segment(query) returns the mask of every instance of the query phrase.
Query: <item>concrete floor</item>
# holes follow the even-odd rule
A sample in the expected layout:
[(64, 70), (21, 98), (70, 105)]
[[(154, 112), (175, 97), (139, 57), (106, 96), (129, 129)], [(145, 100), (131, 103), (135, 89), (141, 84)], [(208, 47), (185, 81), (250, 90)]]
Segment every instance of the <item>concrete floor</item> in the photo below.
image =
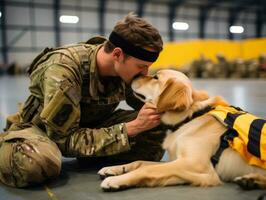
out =
[[(10, 188), (0, 184), (0, 200), (12, 199), (13, 200), (36, 199), (41, 200), (45, 199), (58, 200), (74, 200), (72, 199), (102, 200), (106, 199), (111, 200), (133, 200), (137, 199), (141, 200), (156, 199), (173, 200), (171, 199), (190, 200), (200, 199), (203, 200), (225, 200), (223, 199), (246, 200), (256, 199), (265, 192), (259, 190), (249, 191), (243, 191), (234, 184), (228, 183), (221, 186), (209, 188), (203, 188), (188, 186), (174, 186), (163, 188), (136, 188), (124, 191), (112, 193), (106, 193), (102, 192), (99, 186), (101, 181), (96, 173), (100, 166), (94, 163), (90, 163), (84, 166), (79, 165), (76, 159), (70, 159), (64, 158), (61, 175), (57, 180), (38, 187), (23, 189)], [(192, 80), (196, 88), (207, 90), (211, 95), (222, 95), (232, 104), (259, 116), (266, 118), (266, 80)], [(5, 119), (7, 115), (16, 111), (18, 102), (23, 102), (29, 93), (27, 89), (29, 83), (27, 78), (23, 76), (17, 77), (0, 77), (0, 131), (5, 126)], [(120, 107), (126, 108), (127, 107), (123, 102)], [(166, 159), (167, 155), (163, 158)]]

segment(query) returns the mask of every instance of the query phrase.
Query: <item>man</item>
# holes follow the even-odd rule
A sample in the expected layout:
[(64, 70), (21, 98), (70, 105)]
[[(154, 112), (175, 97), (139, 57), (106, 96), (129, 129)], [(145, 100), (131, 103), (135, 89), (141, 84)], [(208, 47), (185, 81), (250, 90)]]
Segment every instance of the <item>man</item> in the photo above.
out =
[[(8, 186), (23, 187), (43, 182), (59, 175), (61, 168), (61, 155), (73, 157), (99, 157), (110, 156), (114, 159), (129, 161), (141, 159), (158, 161), (163, 157), (163, 151), (160, 145), (164, 136), (164, 131), (157, 129), (160, 122), (160, 116), (152, 105), (147, 104), (143, 105), (135, 99), (129, 87), (132, 79), (136, 76), (142, 74), (147, 74), (149, 66), (156, 60), (162, 48), (163, 43), (161, 37), (156, 29), (144, 20), (129, 13), (123, 20), (118, 22), (107, 40), (100, 37), (95, 37), (84, 43), (53, 49), (46, 48), (40, 55), (36, 57), (29, 68), (30, 80), (30, 95), (19, 113), (8, 117), (5, 132), (0, 135), (0, 181)], [(129, 111), (115, 110), (121, 100), (126, 100), (136, 111)]]

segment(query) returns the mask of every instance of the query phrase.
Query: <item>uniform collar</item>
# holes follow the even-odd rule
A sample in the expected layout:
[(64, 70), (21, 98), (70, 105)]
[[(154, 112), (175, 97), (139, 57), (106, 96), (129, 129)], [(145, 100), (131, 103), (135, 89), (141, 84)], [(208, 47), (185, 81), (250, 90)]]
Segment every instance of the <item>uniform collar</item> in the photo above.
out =
[[(104, 44), (100, 44), (95, 47), (95, 49), (92, 54), (91, 54), (89, 59), (91, 60), (90, 67), (90, 79), (89, 92), (91, 97), (95, 100), (99, 100), (99, 98), (101, 95), (106, 93), (105, 89), (106, 89), (104, 85), (100, 82), (101, 78), (98, 71), (97, 63), (96, 59), (97, 57), (97, 53), (99, 50), (103, 45)], [(123, 91), (125, 87), (125, 83), (121, 80), (120, 87), (124, 88), (121, 90)], [(114, 77), (114, 79), (119, 79), (115, 77)], [(117, 87), (119, 87), (118, 85)]]
[(95, 50), (90, 56), (91, 61), (90, 72), (90, 82), (89, 89), (90, 95), (93, 99), (97, 99), (98, 95), (99, 97), (99, 92), (103, 92), (104, 88), (104, 87), (99, 80), (100, 80), (99, 73), (98, 73), (96, 57), (97, 57), (97, 53), (99, 50), (103, 45), (104, 44), (99, 44), (101, 45), (96, 46)]

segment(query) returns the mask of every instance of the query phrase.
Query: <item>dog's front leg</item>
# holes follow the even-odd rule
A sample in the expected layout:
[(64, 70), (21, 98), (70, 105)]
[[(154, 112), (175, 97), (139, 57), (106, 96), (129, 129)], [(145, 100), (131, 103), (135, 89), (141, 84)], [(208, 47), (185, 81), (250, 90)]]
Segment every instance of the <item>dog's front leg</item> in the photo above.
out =
[(104, 190), (118, 190), (136, 186), (145, 187), (150, 187), (163, 186), (183, 184), (187, 183), (200, 186), (213, 186), (221, 184), (221, 182), (218, 176), (213, 169), (208, 166), (209, 165), (203, 166), (199, 163), (198, 164), (192, 163), (184, 159), (179, 159), (174, 161), (166, 163), (162, 163), (157, 165), (145, 166), (125, 174), (119, 176), (109, 177), (104, 180), (101, 184), (101, 188)]
[(138, 186), (149, 187), (161, 186), (172, 185), (182, 184), (186, 182), (177, 175), (176, 163), (174, 162), (171, 162), (167, 163), (159, 163), (156, 165), (151, 165), (142, 167), (125, 174), (119, 176), (109, 177), (104, 180), (101, 184), (101, 188), (105, 191), (112, 191), (124, 189), (126, 188)]
[(145, 166), (158, 164), (158, 162), (146, 161), (135, 161), (128, 164), (118, 165), (114, 166), (104, 167), (98, 171), (98, 173), (102, 179), (103, 179), (110, 176), (115, 176), (127, 173), (137, 169)]

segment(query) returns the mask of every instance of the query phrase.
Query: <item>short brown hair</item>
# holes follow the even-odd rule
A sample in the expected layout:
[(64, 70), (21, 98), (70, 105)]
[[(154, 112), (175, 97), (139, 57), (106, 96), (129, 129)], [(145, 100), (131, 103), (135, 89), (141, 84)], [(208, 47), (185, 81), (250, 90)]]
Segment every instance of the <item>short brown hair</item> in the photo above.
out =
[[(160, 52), (163, 48), (163, 42), (161, 37), (157, 29), (143, 19), (138, 17), (134, 14), (133, 13), (129, 13), (123, 20), (119, 21), (118, 21), (113, 30), (115, 32), (129, 42), (139, 47), (148, 47), (152, 49), (157, 52)], [(110, 53), (115, 47), (110, 41), (106, 41), (104, 45), (104, 48), (105, 52)]]

